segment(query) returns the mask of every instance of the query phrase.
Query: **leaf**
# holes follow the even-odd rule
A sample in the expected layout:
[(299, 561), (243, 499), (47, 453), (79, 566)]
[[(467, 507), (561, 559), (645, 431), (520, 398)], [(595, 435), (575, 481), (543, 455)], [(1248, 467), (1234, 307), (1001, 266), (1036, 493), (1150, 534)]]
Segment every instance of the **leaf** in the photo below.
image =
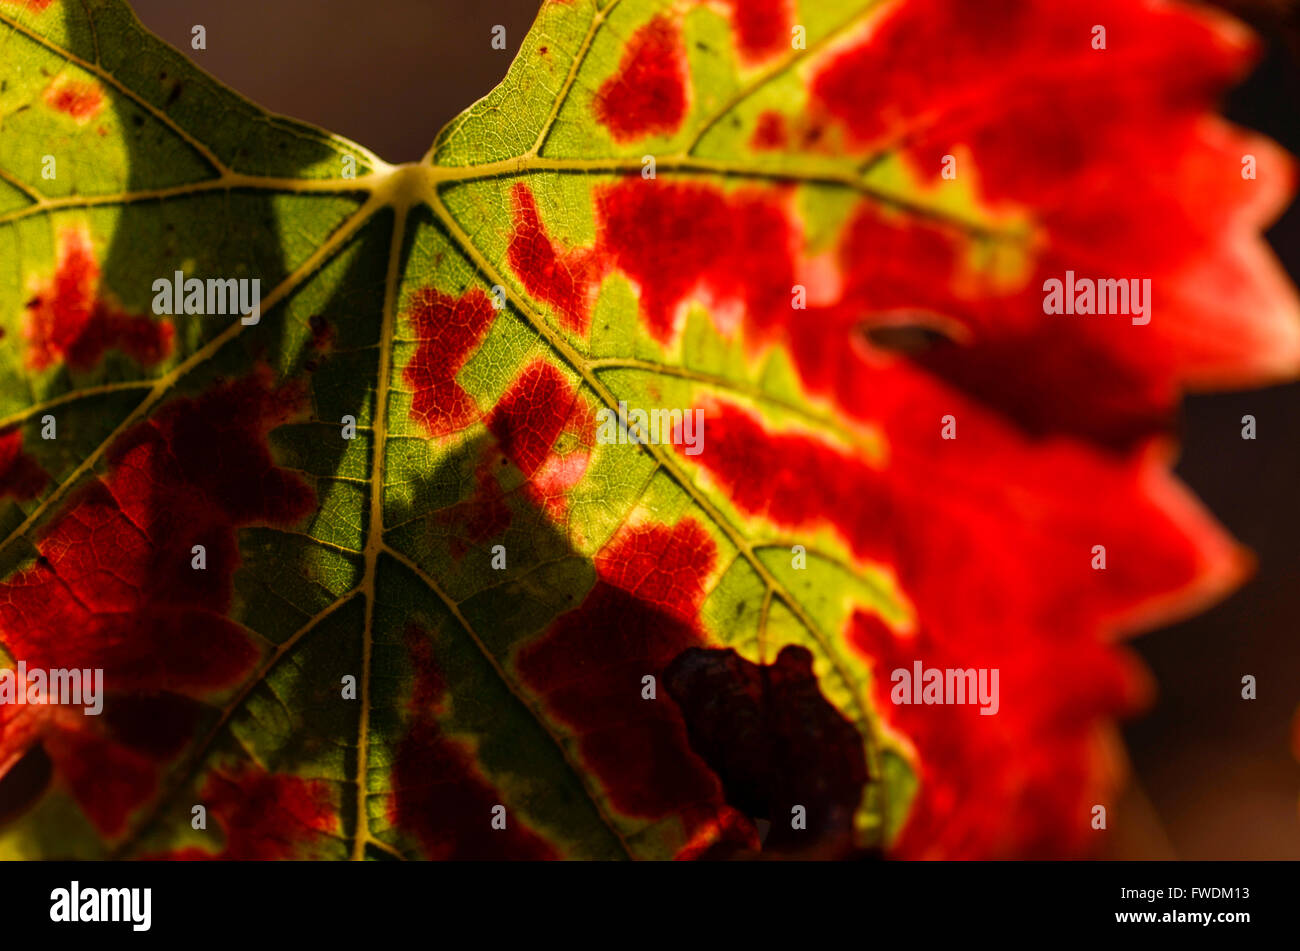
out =
[[(148, 35), (119, 0), (0, 0), (0, 254), (17, 265), (0, 274), (0, 342), (1, 642), (11, 667), (104, 669), (103, 715), (72, 705), (0, 705), (0, 852), (12, 856), (231, 858), (654, 858), (753, 854), (1062, 855), (1087, 847), (1086, 808), (1111, 788), (1100, 740), (1140, 698), (1143, 678), (1113, 638), (1221, 596), (1243, 576), (1247, 558), (1169, 474), (1166, 431), (1181, 390), (1294, 376), (1298, 359), (1296, 300), (1257, 234), (1292, 193), (1290, 162), (1276, 147), (1208, 115), (1211, 98), (1244, 69), (1252, 41), (1235, 23), (1166, 4), (871, 2), (576, 0), (547, 2), (502, 85), (441, 132), (424, 162), (392, 167), (353, 143), (257, 110)], [(1043, 282), (1066, 271), (1152, 280), (1152, 322), (1044, 315)], [(1000, 711), (892, 704), (890, 671), (925, 666), (1000, 669)], [(153, 307), (178, 270), (186, 278), (261, 281), (257, 320)], [(618, 409), (682, 411), (642, 445), (608, 422)], [(1257, 157), (1258, 179), (1241, 178), (1245, 152)], [(1107, 547), (1107, 570), (1091, 568), (1094, 544)], [(1105, 51), (1091, 45), (1095, 23), (1110, 30)]]

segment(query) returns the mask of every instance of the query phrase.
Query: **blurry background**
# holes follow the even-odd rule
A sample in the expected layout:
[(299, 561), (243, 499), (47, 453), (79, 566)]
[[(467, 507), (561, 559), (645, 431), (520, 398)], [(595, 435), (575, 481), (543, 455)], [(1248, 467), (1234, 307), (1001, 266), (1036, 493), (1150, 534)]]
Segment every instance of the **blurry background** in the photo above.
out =
[[(1180, 475), (1260, 561), (1258, 573), (1240, 592), (1207, 614), (1133, 641), (1155, 675), (1160, 690), (1152, 710), (1124, 727), (1136, 781), (1111, 814), (1110, 849), (1114, 858), (1300, 858), (1300, 768), (1292, 754), (1292, 721), (1300, 701), (1300, 397), (1300, 384), (1246, 393), (1192, 397), (1184, 405)], [(503, 76), (535, 14), (538, 0), (227, 0), (131, 0), (142, 22), (214, 75), (262, 106), (351, 137), (390, 162), (416, 161), (424, 154), (441, 126), (493, 87)], [(1223, 0), (1222, 4), (1254, 23), (1267, 40), (1267, 55), (1251, 78), (1231, 95), (1224, 108), (1234, 120), (1266, 133), (1300, 156), (1300, 20), (1293, 0)], [(1300, 281), (1300, 207), (1293, 206), (1268, 235), (1292, 277)], [(1245, 673), (1258, 678), (1258, 700), (1242, 701), (1239, 681)], [(493, 51), (488, 43), (494, 24), (506, 26), (508, 49)], [(1242, 414), (1258, 419), (1257, 441), (1240, 440)], [(207, 28), (207, 50), (190, 49), (191, 29), (197, 23)]]

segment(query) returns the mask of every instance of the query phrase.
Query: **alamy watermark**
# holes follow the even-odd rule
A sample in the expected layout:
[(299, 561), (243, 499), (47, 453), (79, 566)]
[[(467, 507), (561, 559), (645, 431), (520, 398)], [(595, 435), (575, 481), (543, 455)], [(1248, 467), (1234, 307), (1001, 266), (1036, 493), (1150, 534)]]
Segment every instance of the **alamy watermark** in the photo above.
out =
[(129, 922), (135, 932), (149, 931), (151, 927), (151, 907), (152, 889), (147, 887), (121, 888), (82, 888), (78, 880), (72, 880), (69, 888), (57, 888), (51, 891), (50, 920), (57, 923), (99, 922)]
[(629, 409), (626, 401), (620, 401), (617, 411), (608, 407), (600, 409), (597, 414), (597, 442), (601, 444), (669, 444), (682, 445), (684, 454), (694, 457), (702, 452), (704, 436), (704, 411), (700, 409)]
[(52, 669), (28, 668), (26, 661), (19, 661), (16, 668), (0, 669), (0, 704), (55, 704), (69, 706), (83, 706), (85, 715), (98, 716), (103, 710), (103, 669)]
[(999, 684), (999, 668), (925, 668), (918, 659), (911, 669), (897, 668), (891, 672), (891, 700), (895, 705), (979, 704), (981, 715), (995, 715), (1000, 707)]
[(1074, 270), (1066, 270), (1064, 279), (1050, 278), (1043, 283), (1044, 296), (1043, 311), (1049, 315), (1131, 315), (1133, 325), (1147, 325), (1151, 319), (1151, 279), (1104, 279), (1076, 278)]
[(260, 319), (260, 279), (210, 278), (205, 281), (197, 278), (186, 279), (182, 271), (175, 271), (172, 279), (160, 278), (153, 282), (152, 288), (155, 294), (151, 308), (156, 315), (240, 315), (243, 325), (256, 325)]

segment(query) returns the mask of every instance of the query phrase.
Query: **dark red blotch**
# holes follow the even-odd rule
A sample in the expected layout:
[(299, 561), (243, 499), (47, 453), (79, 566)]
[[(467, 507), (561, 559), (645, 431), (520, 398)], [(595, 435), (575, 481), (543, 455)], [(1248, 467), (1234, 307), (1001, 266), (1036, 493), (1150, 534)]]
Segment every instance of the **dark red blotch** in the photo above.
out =
[[(693, 750), (709, 765), (724, 785), (727, 801), (751, 818), (772, 823), (762, 848), (768, 852), (814, 853), (841, 858), (853, 853), (853, 819), (869, 777), (860, 733), (823, 697), (812, 668), (813, 657), (807, 649), (789, 644), (771, 665), (753, 664), (731, 650), (688, 648), (665, 670), (665, 686), (682, 713)], [(806, 809), (806, 829), (794, 829), (792, 819), (794, 806)]]
[(0, 498), (9, 497), (24, 501), (37, 497), (48, 482), (49, 477), (42, 467), (23, 450), (23, 435), (21, 430), (15, 429), (0, 434)]
[(685, 650), (704, 643), (697, 621), (707, 579), (716, 564), (716, 546), (700, 524), (687, 518), (672, 527), (652, 525), (624, 529), (595, 559), (599, 579), (579, 608), (559, 618), (541, 640), (520, 651), (515, 664), (526, 685), (544, 698), (547, 707), (575, 733), (583, 762), (600, 781), (615, 809), (626, 815), (657, 819), (680, 814), (689, 837), (720, 827), (734, 826), (717, 779), (691, 748), (680, 713), (662, 694), (654, 701), (642, 699), (642, 677), (652, 675), (661, 681), (666, 667)]
[(330, 783), (284, 774), (269, 773), (257, 766), (246, 764), (231, 772), (218, 771), (208, 775), (199, 802), (206, 807), (211, 822), (220, 828), (224, 836), (224, 846), (219, 853), (191, 847), (151, 858), (191, 861), (213, 860), (264, 861), (311, 857), (311, 846), (322, 843), (335, 831), (338, 824)]
[[(389, 817), (395, 826), (419, 839), (427, 858), (435, 860), (556, 859), (554, 849), (510, 812), (507, 803), (483, 776), (466, 745), (443, 734), (437, 715), (445, 705), (446, 685), (435, 658), (429, 633), (412, 624), (405, 630), (405, 644), (413, 666), (414, 682), (409, 703), (410, 726), (399, 747), (393, 768), (393, 797)], [(496, 804), (507, 805), (507, 825), (503, 831), (491, 828), (492, 810)]]
[[(228, 617), (238, 559), (237, 529), (250, 524), (294, 525), (316, 507), (314, 493), (299, 477), (276, 466), (265, 441), (268, 431), (300, 413), (304, 397), (296, 387), (271, 387), (269, 372), (260, 371), (249, 377), (216, 386), (196, 399), (177, 399), (120, 437), (107, 451), (108, 474), (78, 489), (38, 537), (39, 559), (0, 584), (0, 634), (11, 656), (39, 668), (103, 668), (107, 698), (101, 719), (56, 709), (37, 731), (64, 779), (102, 833), (119, 833), (130, 811), (152, 793), (159, 761), (177, 747), (171, 730), (178, 718), (140, 717), (140, 698), (153, 698), (177, 712), (189, 708), (182, 694), (198, 697), (237, 682), (255, 663), (259, 652), (244, 629)], [(193, 545), (206, 547), (206, 570), (191, 567)]]

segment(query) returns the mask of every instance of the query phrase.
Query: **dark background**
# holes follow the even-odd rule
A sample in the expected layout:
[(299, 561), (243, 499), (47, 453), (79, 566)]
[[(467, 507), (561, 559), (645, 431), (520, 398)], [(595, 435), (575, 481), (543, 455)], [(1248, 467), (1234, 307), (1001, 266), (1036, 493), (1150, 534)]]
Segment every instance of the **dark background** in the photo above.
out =
[[(1184, 449), (1177, 471), (1259, 561), (1258, 573), (1239, 593), (1206, 614), (1133, 641), (1155, 675), (1160, 690), (1152, 710), (1125, 726), (1135, 781), (1111, 814), (1110, 855), (1139, 858), (1300, 858), (1300, 768), (1291, 751), (1292, 723), (1300, 698), (1300, 503), (1300, 385), (1240, 393), (1190, 397), (1181, 419)], [(495, 85), (503, 76), (538, 7), (532, 0), (226, 0), (132, 0), (141, 21), (224, 82), (265, 107), (346, 135), (393, 163), (420, 159), (440, 127)], [(1300, 80), (1295, 5), (1282, 0), (1224, 0), (1263, 32), (1270, 48), (1259, 68), (1224, 104), (1230, 118), (1270, 135), (1300, 156)], [(1268, 235), (1292, 276), (1300, 280), (1300, 210), (1294, 205)], [(1253, 443), (1240, 439), (1240, 417), (1249, 413), (1258, 419), (1258, 438)], [(1243, 674), (1258, 678), (1258, 700), (1239, 698)], [(492, 50), (488, 41), (495, 24), (506, 26), (508, 49)], [(207, 51), (190, 49), (192, 25), (207, 27)]]

